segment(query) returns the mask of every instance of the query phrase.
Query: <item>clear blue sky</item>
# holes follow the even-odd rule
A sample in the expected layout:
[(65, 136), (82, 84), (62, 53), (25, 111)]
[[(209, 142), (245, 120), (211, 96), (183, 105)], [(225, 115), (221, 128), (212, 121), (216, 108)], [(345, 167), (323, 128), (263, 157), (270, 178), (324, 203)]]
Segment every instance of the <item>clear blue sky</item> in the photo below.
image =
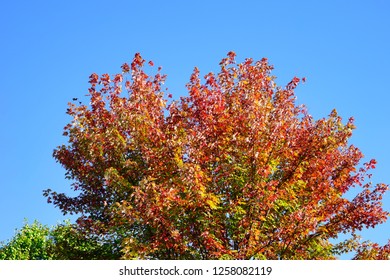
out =
[[(346, 121), (350, 116), (355, 116), (357, 128), (351, 142), (362, 150), (368, 160), (375, 157), (379, 163), (373, 177), (374, 182), (390, 183), (389, 111), (390, 97), (389, 82), (390, 78), (390, 0), (350, 1), (229, 1), (225, 0), (177, 1), (15, 1), (0, 1), (0, 92), (1, 96), (0, 165), (0, 241), (12, 237), (15, 229), (21, 227), (25, 217), (31, 222), (35, 219), (51, 226), (64, 219), (59, 210), (46, 203), (41, 191), (49, 187), (58, 191), (69, 191), (69, 183), (64, 178), (64, 170), (52, 157), (53, 148), (66, 142), (61, 130), (70, 120), (66, 114), (67, 104), (74, 97), (85, 99), (90, 73), (118, 73), (122, 63), (131, 61), (135, 52), (141, 52), (144, 58), (152, 60), (168, 75), (167, 85), (176, 98), (186, 94), (185, 85), (194, 66), (198, 66), (202, 72), (217, 71), (219, 62), (231, 49), (237, 53), (239, 62), (249, 56), (257, 60), (266, 56), (274, 66), (278, 84), (284, 86), (294, 76), (307, 77), (307, 82), (297, 88), (298, 102), (306, 104), (311, 114), (316, 118), (324, 117), (335, 107)], [(390, 236), (390, 221), (372, 230), (363, 230), (363, 237), (384, 244)], [(384, 199), (384, 208), (390, 211), (390, 193)]]

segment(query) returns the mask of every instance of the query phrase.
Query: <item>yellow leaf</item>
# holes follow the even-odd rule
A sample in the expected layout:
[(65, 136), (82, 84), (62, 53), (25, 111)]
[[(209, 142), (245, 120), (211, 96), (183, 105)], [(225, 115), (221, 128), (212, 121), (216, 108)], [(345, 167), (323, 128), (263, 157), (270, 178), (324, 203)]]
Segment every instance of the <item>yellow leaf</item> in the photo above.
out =
[(211, 209), (217, 209), (217, 206), (214, 201), (213, 201), (209, 199), (209, 200), (206, 201), (208, 205), (209, 205)]
[(204, 185), (201, 185), (199, 188), (199, 194), (202, 196), (200, 197), (205, 197), (206, 195), (206, 190)]
[(214, 195), (210, 194), (209, 197), (210, 198), (206, 200), (206, 202), (210, 207), (212, 209), (217, 209), (218, 207), (219, 202), (220, 202), (218, 197)]
[(184, 166), (181, 156), (178, 154), (180, 153), (175, 153), (174, 158), (176, 163), (179, 168), (183, 168), (183, 164)]

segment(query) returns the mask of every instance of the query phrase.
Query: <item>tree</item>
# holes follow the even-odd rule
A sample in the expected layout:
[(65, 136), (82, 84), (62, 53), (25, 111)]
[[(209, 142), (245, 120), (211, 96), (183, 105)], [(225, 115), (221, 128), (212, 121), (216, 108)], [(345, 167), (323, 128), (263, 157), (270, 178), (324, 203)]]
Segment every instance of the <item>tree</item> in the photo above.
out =
[(120, 254), (113, 249), (110, 243), (105, 243), (98, 239), (90, 236), (86, 237), (78, 228), (77, 225), (72, 224), (68, 221), (57, 225), (51, 228), (36, 221), (34, 221), (31, 225), (26, 222), (22, 228), (16, 231), (15, 235), (8, 243), (2, 242), (0, 248), (0, 260), (65, 260), (116, 259), (120, 258)]
[[(43, 194), (65, 213), (81, 215), (77, 221), (86, 236), (99, 236), (117, 246), (125, 258), (162, 259), (332, 259), (341, 252), (351, 249), (349, 240), (335, 245), (329, 241), (342, 233), (356, 233), (364, 227), (373, 227), (385, 221), (389, 214), (381, 206), (382, 195), (388, 190), (387, 185), (368, 182), (371, 175), (368, 170), (375, 168), (375, 159), (361, 165), (363, 155), (359, 149), (347, 143), (355, 127), (351, 117), (345, 124), (334, 109), (327, 118), (315, 120), (309, 115), (305, 107), (296, 105), (294, 91), (301, 79), (295, 77), (285, 88), (277, 86), (271, 73), (273, 68), (265, 58), (259, 61), (248, 59), (241, 63), (235, 63), (235, 53), (231, 52), (221, 61), (219, 74), (210, 73), (201, 78), (199, 69), (195, 68), (187, 85), (188, 95), (176, 101), (161, 88), (166, 78), (160, 67), (154, 75), (146, 75), (144, 59), (137, 53), (131, 65), (123, 64), (121, 73), (112, 76), (92, 74), (89, 81), (90, 106), (70, 104), (67, 112), (73, 119), (64, 129), (64, 135), (68, 137), (69, 144), (58, 147), (52, 155), (66, 170), (66, 178), (73, 180), (72, 187), (78, 194), (73, 197), (47, 189)], [(360, 189), (355, 198), (349, 199), (344, 195), (352, 188)]]
[(15, 236), (6, 244), (0, 244), (0, 260), (40, 260), (51, 259), (51, 254), (49, 253), (50, 241), (48, 240), (49, 228), (43, 225), (36, 221), (35, 221), (30, 225), (26, 222), (22, 228), (16, 232)]

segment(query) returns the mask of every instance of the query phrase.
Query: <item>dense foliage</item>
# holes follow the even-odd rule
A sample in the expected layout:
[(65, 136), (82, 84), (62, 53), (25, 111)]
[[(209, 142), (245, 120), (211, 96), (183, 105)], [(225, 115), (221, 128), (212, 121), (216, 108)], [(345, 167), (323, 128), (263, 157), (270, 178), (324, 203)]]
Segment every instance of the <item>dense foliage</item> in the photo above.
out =
[(49, 232), (49, 228), (37, 222), (30, 225), (26, 223), (23, 228), (17, 231), (14, 236), (7, 244), (1, 243), (0, 246), (0, 260), (8, 259), (9, 260), (30, 260), (51, 259), (51, 256), (49, 252), (50, 242), (48, 238)]
[(17, 230), (14, 237), (7, 242), (0, 243), (0, 260), (75, 260), (112, 259), (116, 259), (120, 258), (120, 254), (110, 245), (90, 236), (88, 238), (80, 233), (76, 225), (73, 225), (68, 222), (63, 223), (51, 228), (35, 221), (31, 224), (26, 223), (21, 229)]
[[(348, 142), (354, 128), (352, 117), (345, 124), (334, 109), (327, 118), (315, 120), (309, 115), (305, 107), (296, 105), (294, 91), (301, 79), (295, 77), (285, 88), (277, 86), (266, 58), (256, 62), (249, 58), (241, 63), (235, 63), (235, 53), (231, 52), (221, 61), (219, 74), (209, 73), (202, 79), (196, 67), (187, 85), (188, 95), (176, 101), (168, 101), (172, 96), (164, 92), (162, 86), (165, 80), (160, 68), (151, 76), (145, 72), (145, 60), (137, 53), (131, 64), (122, 64), (122, 73), (111, 75), (90, 75), (89, 105), (71, 103), (67, 112), (73, 119), (63, 131), (69, 143), (54, 150), (54, 157), (67, 170), (66, 177), (73, 181), (74, 197), (48, 190), (43, 194), (64, 213), (77, 214), (79, 231), (85, 238), (97, 238), (127, 259), (139, 258), (144, 259), (332, 259), (339, 254), (354, 249), (357, 253), (356, 258), (388, 258), (390, 247), (358, 242), (355, 233), (365, 227), (373, 227), (386, 220), (388, 213), (382, 209), (381, 200), (388, 187), (384, 184), (372, 185), (369, 170), (375, 167), (375, 160), (362, 164), (363, 153)], [(352, 239), (333, 244), (330, 240), (338, 237), (340, 233), (353, 233)], [(356, 197), (349, 199), (344, 195), (352, 188), (358, 189)]]

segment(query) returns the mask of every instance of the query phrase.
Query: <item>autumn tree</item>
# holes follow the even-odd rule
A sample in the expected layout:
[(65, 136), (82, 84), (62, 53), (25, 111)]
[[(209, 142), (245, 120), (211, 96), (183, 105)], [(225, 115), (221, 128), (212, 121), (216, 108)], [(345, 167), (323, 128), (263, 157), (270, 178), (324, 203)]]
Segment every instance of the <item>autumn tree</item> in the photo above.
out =
[[(221, 61), (219, 74), (209, 73), (202, 78), (199, 70), (195, 68), (187, 85), (188, 95), (176, 100), (162, 88), (166, 77), (149, 62), (154, 74), (146, 74), (145, 60), (137, 53), (131, 64), (122, 64), (122, 74), (90, 75), (89, 105), (70, 103), (67, 113), (73, 118), (63, 131), (69, 143), (54, 150), (54, 157), (66, 170), (66, 178), (71, 179), (75, 197), (49, 190), (44, 193), (62, 212), (79, 215), (77, 222), (86, 236), (97, 236), (116, 245), (123, 258), (160, 259), (332, 259), (343, 252), (354, 249), (362, 257), (370, 246), (348, 240), (335, 244), (330, 241), (342, 233), (356, 233), (365, 227), (373, 227), (385, 221), (388, 215), (381, 207), (382, 195), (387, 191), (387, 185), (369, 183), (370, 171), (376, 165), (375, 159), (362, 164), (363, 153), (348, 142), (355, 127), (351, 118), (345, 124), (334, 109), (327, 118), (314, 120), (304, 106), (296, 104), (294, 91), (301, 80), (296, 77), (284, 87), (277, 86), (271, 72), (273, 68), (265, 58), (259, 61), (248, 59), (241, 63), (235, 63), (235, 53), (231, 52)], [(352, 187), (359, 191), (353, 199), (348, 199), (346, 194)]]

